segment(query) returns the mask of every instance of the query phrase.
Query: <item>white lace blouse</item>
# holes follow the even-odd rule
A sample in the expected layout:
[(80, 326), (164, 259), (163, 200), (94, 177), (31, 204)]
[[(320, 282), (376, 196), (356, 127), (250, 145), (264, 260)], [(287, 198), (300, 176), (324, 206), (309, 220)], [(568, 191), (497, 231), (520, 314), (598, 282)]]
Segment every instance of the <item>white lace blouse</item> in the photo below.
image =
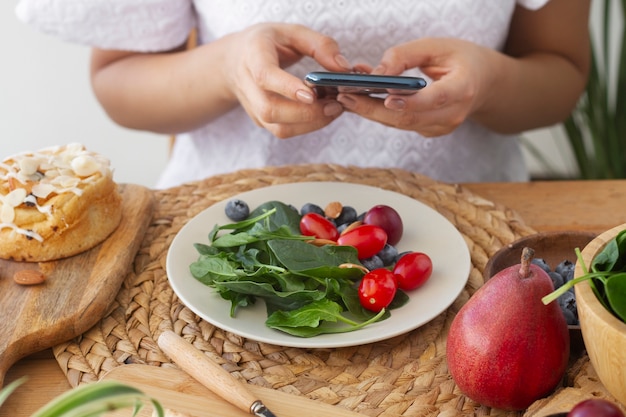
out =
[[(377, 64), (384, 50), (393, 45), (422, 37), (458, 37), (498, 50), (503, 47), (514, 8), (518, 5), (531, 9), (541, 8), (547, 0), (234, 0), (22, 0), (15, 9), (20, 19), (44, 32), (69, 41), (102, 48), (147, 51), (167, 50), (183, 43), (193, 26), (199, 29), (199, 42), (206, 43), (259, 22), (276, 21), (303, 24), (335, 38), (345, 56), (353, 63)], [(528, 179), (517, 137), (498, 134), (468, 120), (450, 135), (434, 138), (425, 138), (416, 133), (390, 128), (348, 113), (319, 131), (285, 140), (277, 138), (251, 121), (242, 108), (236, 108), (203, 128), (177, 136), (172, 156), (157, 186), (166, 187), (237, 169), (311, 162), (361, 166), (396, 167), (421, 173), (444, 182), (521, 181)], [(299, 76), (320, 68), (309, 58), (290, 67), (289, 71)]]

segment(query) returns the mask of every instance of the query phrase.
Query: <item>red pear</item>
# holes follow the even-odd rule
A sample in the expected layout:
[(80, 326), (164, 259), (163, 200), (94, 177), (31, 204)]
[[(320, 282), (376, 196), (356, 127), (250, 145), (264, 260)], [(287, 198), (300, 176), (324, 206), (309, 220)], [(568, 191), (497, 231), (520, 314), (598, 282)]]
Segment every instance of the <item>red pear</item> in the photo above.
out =
[(481, 287), (460, 310), (452, 322), (447, 341), (447, 359), (449, 371), (458, 387), (466, 396), (483, 405), (506, 410), (522, 410), (528, 408), (533, 402), (550, 394), (559, 383), (565, 373), (569, 356), (569, 332), (564, 316), (556, 302), (544, 305), (540, 299), (554, 290), (551, 279), (542, 269), (531, 263), (534, 252), (529, 248), (524, 248), (521, 263), (503, 270), (496, 274)]

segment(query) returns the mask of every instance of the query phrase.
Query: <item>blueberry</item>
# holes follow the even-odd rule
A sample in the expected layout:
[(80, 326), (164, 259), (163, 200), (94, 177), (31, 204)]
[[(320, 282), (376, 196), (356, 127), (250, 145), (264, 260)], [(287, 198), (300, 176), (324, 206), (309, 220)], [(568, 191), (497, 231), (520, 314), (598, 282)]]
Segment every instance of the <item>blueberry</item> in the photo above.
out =
[(542, 269), (547, 273), (551, 272), (551, 268), (545, 260), (541, 258), (533, 258), (531, 262), (532, 263), (538, 266)]
[(225, 207), (225, 213), (228, 218), (233, 221), (241, 221), (247, 219), (250, 213), (249, 207), (247, 203), (241, 200), (237, 199), (233, 199), (228, 201)]
[(398, 253), (398, 254), (395, 259), (395, 262), (398, 262), (399, 259), (406, 254), (410, 253), (412, 251), (403, 251), (405, 252)]
[(324, 210), (319, 206), (315, 204), (311, 203), (307, 203), (302, 206), (300, 213), (302, 215), (304, 215), (308, 213), (316, 213), (322, 216), (325, 216)]
[(384, 247), (377, 255), (383, 262), (384, 266), (388, 266), (393, 265), (395, 261), (398, 254), (398, 250), (393, 246), (386, 243)]
[(559, 305), (560, 305), (562, 309), (569, 310), (573, 312), (571, 313), (577, 314), (576, 301), (575, 294), (571, 293), (572, 292), (566, 292), (558, 298)]
[(575, 264), (568, 260), (564, 260), (556, 266), (555, 271), (556, 272), (560, 274), (564, 278), (566, 282), (571, 280), (574, 276)]
[(369, 258), (360, 260), (361, 264), (366, 268), (371, 271), (375, 269), (381, 268), (385, 266), (384, 265), (383, 262), (379, 256), (375, 255)]
[(340, 215), (335, 219), (335, 223), (339, 226), (346, 224), (350, 224), (356, 221), (357, 217), (357, 212), (353, 207), (349, 206), (343, 206)]
[(575, 316), (571, 311), (566, 309), (562, 309), (562, 311), (565, 317), (566, 321), (568, 325), (578, 325), (579, 323), (578, 319)]
[(565, 281), (562, 275), (556, 272), (551, 271), (547, 273), (550, 277), (553, 283), (554, 288), (556, 289), (562, 286), (565, 282)]

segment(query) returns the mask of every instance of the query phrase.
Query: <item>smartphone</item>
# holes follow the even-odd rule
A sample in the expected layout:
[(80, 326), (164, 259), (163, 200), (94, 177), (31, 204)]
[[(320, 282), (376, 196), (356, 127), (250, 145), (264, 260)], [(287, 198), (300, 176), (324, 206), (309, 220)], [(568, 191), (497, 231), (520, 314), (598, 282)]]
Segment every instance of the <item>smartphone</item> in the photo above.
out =
[(420, 77), (400, 76), (378, 75), (359, 73), (342, 73), (317, 71), (308, 73), (305, 77), (304, 81), (310, 87), (314, 88), (319, 98), (324, 97), (335, 96), (339, 93), (365, 94), (369, 95), (380, 94), (412, 94), (426, 86), (426, 80)]

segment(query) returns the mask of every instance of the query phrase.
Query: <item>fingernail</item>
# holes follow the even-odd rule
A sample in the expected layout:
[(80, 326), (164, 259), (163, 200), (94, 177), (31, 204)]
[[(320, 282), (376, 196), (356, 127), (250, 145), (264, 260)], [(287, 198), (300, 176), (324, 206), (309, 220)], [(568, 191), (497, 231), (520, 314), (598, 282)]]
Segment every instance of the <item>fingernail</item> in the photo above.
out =
[(325, 116), (335, 116), (339, 114), (343, 111), (343, 107), (338, 103), (334, 101), (325, 105), (323, 109), (323, 112)]
[(337, 64), (338, 64), (342, 67), (347, 70), (351, 70), (353, 68), (352, 67), (346, 57), (340, 54), (339, 54), (335, 56), (335, 60)]
[(339, 95), (337, 99), (343, 106), (344, 108), (348, 109), (352, 109), (356, 106), (356, 102), (352, 97), (345, 95)]
[(386, 107), (393, 110), (401, 110), (405, 108), (406, 104), (405, 100), (401, 99), (392, 99), (385, 103)]
[(315, 99), (314, 95), (307, 91), (303, 90), (299, 90), (296, 92), (296, 96), (298, 100), (304, 103), (309, 104), (313, 103)]

